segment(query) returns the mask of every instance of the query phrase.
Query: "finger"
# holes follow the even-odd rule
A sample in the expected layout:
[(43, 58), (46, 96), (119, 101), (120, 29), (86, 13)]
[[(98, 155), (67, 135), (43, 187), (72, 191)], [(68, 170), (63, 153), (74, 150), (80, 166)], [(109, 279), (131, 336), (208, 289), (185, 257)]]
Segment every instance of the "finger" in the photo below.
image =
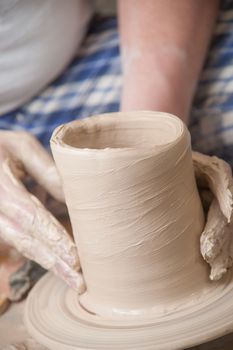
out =
[(80, 269), (80, 265), (77, 252), (77, 249), (73, 241), (64, 228), (53, 216), (51, 213), (46, 210), (40, 201), (26, 190), (11, 172), (11, 169), (7, 168), (7, 173), (1, 174), (0, 189), (0, 196), (5, 199), (0, 202), (0, 208), (2, 212), (7, 214), (7, 217), (13, 221), (16, 221), (16, 225), (19, 226), (18, 230), (23, 232), (27, 235), (38, 238), (38, 240), (49, 246), (51, 250), (68, 264), (72, 268), (76, 270)]
[[(232, 262), (230, 262), (229, 257), (225, 254), (219, 254), (211, 264), (211, 269), (210, 278), (212, 281), (216, 281), (220, 280), (230, 267), (232, 264)], [(226, 248), (227, 250), (227, 247)]]
[(51, 250), (71, 267), (76, 270), (80, 270), (80, 264), (78, 256), (77, 249), (73, 241), (67, 232), (64, 228), (52, 214), (46, 210), (36, 197), (30, 194), (30, 199), (34, 206), (34, 218), (30, 232), (34, 236), (38, 236), (40, 241), (49, 246)]
[(194, 167), (196, 177), (202, 179), (206, 181), (208, 186), (217, 199), (222, 212), (226, 218), (229, 223), (232, 217), (233, 209), (233, 183), (231, 169), (229, 165), (224, 161), (216, 157), (211, 157), (197, 152), (193, 152), (192, 156)]
[(71, 288), (75, 290), (80, 294), (84, 293), (86, 289), (85, 284), (82, 273), (79, 272), (73, 269), (68, 265), (64, 263), (64, 261), (58, 258), (57, 263), (53, 266), (52, 270), (56, 275), (64, 280)]
[(77, 270), (80, 269), (80, 265), (76, 247), (73, 241), (64, 228), (53, 216), (53, 215), (46, 210), (38, 199), (24, 190), (20, 189), (20, 198), (17, 198), (15, 195), (5, 194), (4, 199), (0, 204), (1, 211), (6, 214), (9, 219), (15, 223), (16, 231), (23, 232), (25, 236), (33, 237), (36, 238), (51, 249), (54, 253), (59, 256), (72, 268)]
[(207, 218), (206, 224), (200, 240), (201, 244), (201, 252), (205, 260), (210, 263), (214, 260), (221, 251), (224, 243), (228, 238), (229, 226), (226, 219), (222, 213), (220, 209), (219, 205), (216, 199), (214, 199), (211, 205), (208, 213)]
[(10, 153), (16, 159), (22, 163), (26, 171), (42, 186), (55, 198), (61, 201), (64, 201), (64, 196), (61, 184), (61, 181), (55, 165), (53, 159), (37, 140), (31, 134), (24, 132), (18, 132), (0, 131), (0, 137), (1, 143)]
[(232, 224), (228, 224), (226, 219), (222, 212), (216, 199), (214, 199), (211, 205), (208, 213), (206, 225), (200, 239), (201, 253), (203, 257), (209, 264), (211, 268), (210, 279), (213, 280), (219, 280), (231, 265), (232, 263), (232, 254), (230, 250), (232, 238)]
[(85, 287), (82, 275), (67, 264), (60, 256), (55, 254), (50, 247), (46, 245), (35, 237), (25, 234), (25, 232), (20, 230), (20, 225), (19, 225), (1, 213), (0, 214), (0, 235), (2, 239), (12, 246), (16, 247), (23, 255), (29, 259), (33, 260), (40, 264), (44, 268), (52, 271), (65, 281), (71, 287), (78, 291), (78, 293), (83, 293)]

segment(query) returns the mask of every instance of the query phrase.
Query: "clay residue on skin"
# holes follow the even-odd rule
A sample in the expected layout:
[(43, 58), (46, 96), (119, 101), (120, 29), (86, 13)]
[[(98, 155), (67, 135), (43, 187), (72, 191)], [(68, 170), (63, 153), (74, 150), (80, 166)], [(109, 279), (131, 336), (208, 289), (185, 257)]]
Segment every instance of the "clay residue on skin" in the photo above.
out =
[[(131, 65), (138, 61), (142, 60), (142, 59), (144, 52), (144, 48), (136, 47), (132, 47), (128, 48), (127, 45), (123, 45), (121, 49), (121, 57), (123, 69), (126, 74), (129, 69), (130, 69)], [(169, 46), (165, 45), (167, 46), (160, 46), (159, 51), (159, 55), (176, 57), (177, 61), (182, 62), (182, 63), (186, 69), (186, 67), (188, 62), (188, 56), (186, 51), (185, 50), (173, 45), (174, 46), (170, 45)], [(151, 58), (155, 60), (156, 56), (152, 53), (151, 54)], [(148, 50), (147, 51), (147, 55), (149, 55), (150, 54)]]
[(233, 183), (231, 169), (227, 163), (216, 157), (211, 157), (193, 151), (193, 161), (197, 180), (201, 186), (207, 187), (211, 190), (215, 197), (210, 206), (207, 217), (207, 222), (200, 241), (201, 245), (201, 252), (204, 259), (209, 263), (211, 268), (210, 279), (213, 280), (218, 280), (227, 272), (228, 268), (232, 266), (233, 260), (233, 242), (232, 238), (233, 228), (232, 218), (233, 206)]
[(55, 129), (51, 143), (52, 151), (63, 182), (66, 200), (78, 249), (87, 290), (81, 297), (81, 303), (89, 310), (98, 314), (141, 314), (149, 312), (157, 305), (164, 305), (164, 312), (169, 303), (175, 307), (192, 293), (193, 297), (207, 281), (207, 272), (200, 256), (199, 240), (204, 224), (203, 212), (195, 181), (190, 144), (190, 136), (182, 121), (175, 117), (165, 113), (133, 112), (94, 117), (80, 121), (75, 121)]
[(54, 163), (51, 157), (33, 136), (24, 132), (16, 132), (0, 131), (0, 163), (1, 167), (0, 176), (0, 191), (1, 195), (0, 208), (0, 237), (10, 245), (14, 247), (26, 257), (36, 261), (46, 269), (50, 269), (64, 279), (73, 288), (81, 293), (84, 289), (84, 285), (82, 276), (78, 271), (80, 267), (76, 246), (71, 238), (64, 228), (52, 215), (32, 193), (28, 192), (23, 183), (25, 176), (32, 177), (54, 197), (59, 200), (65, 199), (63, 193), (59, 176)]
[(233, 229), (232, 224), (228, 224), (226, 219), (221, 210), (219, 204), (215, 198), (210, 207), (208, 214), (207, 223), (203, 232), (201, 236), (201, 251), (202, 255), (206, 261), (210, 264), (211, 268), (210, 279), (213, 280), (218, 280), (226, 273), (228, 268), (232, 266), (233, 253), (232, 230)]
[(223, 214), (226, 218), (228, 223), (230, 223), (232, 217), (233, 207), (233, 185), (232, 174), (230, 166), (224, 161), (216, 157), (211, 157), (194, 151), (192, 156), (194, 165), (195, 173), (196, 177), (200, 182), (208, 187), (218, 200), (221, 210)]

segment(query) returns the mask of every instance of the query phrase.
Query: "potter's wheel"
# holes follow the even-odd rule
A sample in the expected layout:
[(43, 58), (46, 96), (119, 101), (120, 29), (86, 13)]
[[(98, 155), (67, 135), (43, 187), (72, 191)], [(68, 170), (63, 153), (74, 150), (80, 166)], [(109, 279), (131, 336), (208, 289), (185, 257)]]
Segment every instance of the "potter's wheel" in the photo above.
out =
[(143, 320), (135, 316), (131, 319), (117, 320), (110, 320), (89, 313), (80, 306), (77, 294), (62, 281), (50, 273), (49, 273), (36, 284), (28, 298), (25, 313), (25, 322), (29, 332), (36, 340), (50, 349), (59, 350), (124, 350), (128, 349), (139, 350), (169, 350), (182, 349), (214, 339), (228, 333), (233, 330), (233, 278), (231, 273), (222, 283), (211, 283), (207, 291), (192, 305), (182, 307), (161, 317), (155, 314), (149, 318)]

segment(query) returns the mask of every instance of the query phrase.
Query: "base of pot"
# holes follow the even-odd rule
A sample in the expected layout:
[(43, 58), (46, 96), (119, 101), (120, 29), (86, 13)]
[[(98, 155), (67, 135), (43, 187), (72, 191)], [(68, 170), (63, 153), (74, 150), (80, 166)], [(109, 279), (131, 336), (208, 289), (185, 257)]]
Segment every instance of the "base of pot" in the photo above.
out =
[(183, 349), (212, 340), (233, 331), (233, 276), (231, 271), (222, 282), (209, 283), (202, 295), (193, 302), (187, 303), (162, 315), (156, 312), (147, 317), (132, 316), (119, 319), (101, 317), (90, 313), (80, 305), (77, 293), (69, 288), (63, 281), (49, 273), (38, 282), (31, 292), (27, 300), (25, 312), (25, 323), (29, 333), (40, 343), (52, 350), (125, 350), (129, 349), (138, 350), (172, 350)]

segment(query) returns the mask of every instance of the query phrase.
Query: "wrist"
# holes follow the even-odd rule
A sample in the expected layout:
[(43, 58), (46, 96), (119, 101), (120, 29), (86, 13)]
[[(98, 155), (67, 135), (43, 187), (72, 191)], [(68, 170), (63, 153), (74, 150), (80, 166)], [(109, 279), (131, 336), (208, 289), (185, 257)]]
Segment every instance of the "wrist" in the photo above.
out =
[(173, 57), (163, 61), (161, 57), (146, 54), (142, 59), (132, 57), (124, 61), (123, 66), (123, 89), (121, 105), (121, 110), (158, 110), (176, 114), (186, 121), (194, 91), (195, 82), (192, 82), (188, 74), (188, 67), (184, 59)]

